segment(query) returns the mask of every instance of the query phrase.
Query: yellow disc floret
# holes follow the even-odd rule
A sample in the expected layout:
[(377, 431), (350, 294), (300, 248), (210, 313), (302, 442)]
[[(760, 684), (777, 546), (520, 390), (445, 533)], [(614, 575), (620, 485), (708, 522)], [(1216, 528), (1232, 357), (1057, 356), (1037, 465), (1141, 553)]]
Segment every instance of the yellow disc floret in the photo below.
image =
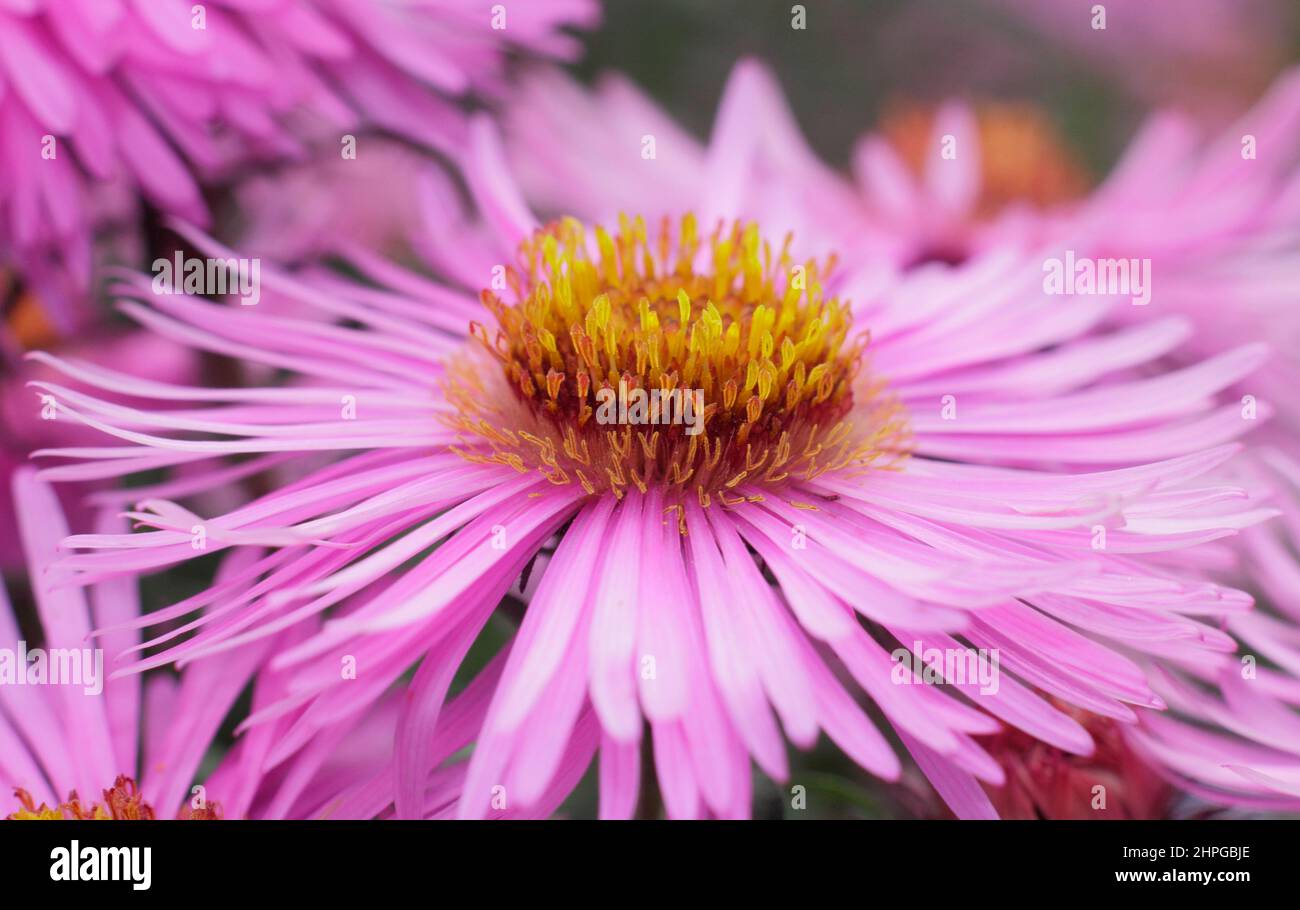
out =
[(597, 227), (591, 235), (573, 218), (551, 224), (524, 241), (505, 281), (517, 302), (507, 303), (494, 289), (482, 292), (482, 301), (495, 317), (496, 329), (470, 325), (479, 348), (449, 366), (448, 395), (460, 412), (452, 422), (468, 436), (462, 456), (541, 472), (554, 483), (580, 483), (589, 494), (660, 485), (670, 493), (695, 495), (702, 504), (741, 502), (737, 488), (770, 487), (830, 470), (869, 465), (902, 454), (905, 428), (896, 405), (862, 370), (867, 335), (853, 333), (850, 306), (822, 290), (835, 261), (794, 263), (789, 238), (775, 251), (752, 224), (718, 225), (708, 238), (700, 238), (693, 215), (676, 225), (666, 218), (652, 235), (642, 219), (622, 219), (616, 235)]

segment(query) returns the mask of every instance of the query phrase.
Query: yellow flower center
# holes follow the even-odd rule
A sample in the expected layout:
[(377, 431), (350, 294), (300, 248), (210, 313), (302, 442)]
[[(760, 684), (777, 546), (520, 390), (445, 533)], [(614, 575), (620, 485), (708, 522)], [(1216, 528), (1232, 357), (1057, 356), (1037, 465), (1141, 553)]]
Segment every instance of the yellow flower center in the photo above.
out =
[(495, 331), (474, 322), (469, 329), (477, 342), (449, 366), (448, 395), (460, 413), (451, 422), (469, 438), (458, 451), (469, 460), (507, 464), (522, 472), (539, 471), (555, 484), (579, 483), (590, 494), (659, 485), (678, 495), (695, 495), (703, 505), (740, 502), (736, 488), (768, 487), (852, 466), (865, 467), (904, 453), (905, 426), (896, 403), (862, 370), (867, 334), (853, 334), (850, 306), (822, 290), (835, 261), (794, 263), (788, 237), (776, 252), (753, 224), (719, 225), (707, 240), (700, 238), (693, 215), (675, 225), (666, 218), (653, 236), (641, 218), (622, 218), (616, 235), (596, 227), (592, 247), (583, 226), (571, 218), (549, 225), (525, 240), (505, 279), (519, 303), (508, 304), (493, 290), (483, 290), (482, 301), (497, 319)]

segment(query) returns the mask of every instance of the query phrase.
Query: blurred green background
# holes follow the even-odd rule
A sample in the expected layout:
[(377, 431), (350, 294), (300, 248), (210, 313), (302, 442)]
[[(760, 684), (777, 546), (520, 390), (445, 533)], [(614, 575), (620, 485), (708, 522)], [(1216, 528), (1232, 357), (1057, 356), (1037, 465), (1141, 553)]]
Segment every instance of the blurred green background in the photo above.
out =
[[(1256, 97), (1279, 71), (1300, 56), (1300, 2), (1286, 0), (1111, 0), (1105, 32), (1091, 29), (1093, 0), (813, 0), (804, 4), (806, 29), (792, 29), (792, 2), (776, 0), (606, 0), (604, 26), (586, 38), (587, 55), (574, 70), (588, 80), (603, 70), (622, 70), (698, 136), (706, 137), (727, 75), (738, 58), (754, 55), (773, 67), (810, 145), (832, 166), (846, 167), (853, 141), (871, 127), (886, 105), (961, 97), (975, 101), (997, 99), (1030, 102), (1044, 109), (1090, 171), (1100, 175), (1114, 160), (1145, 112), (1154, 105), (1177, 104), (1216, 125)], [(1214, 35), (1187, 34), (1189, 21)]]

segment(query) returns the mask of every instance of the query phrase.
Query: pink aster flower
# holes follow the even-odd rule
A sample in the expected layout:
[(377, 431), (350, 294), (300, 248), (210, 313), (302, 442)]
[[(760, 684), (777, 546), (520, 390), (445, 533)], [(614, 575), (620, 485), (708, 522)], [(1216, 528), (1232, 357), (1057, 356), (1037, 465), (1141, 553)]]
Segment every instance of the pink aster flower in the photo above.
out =
[(557, 29), (567, 25), (591, 25), (599, 11), (591, 0), (546, 0), (499, 10), (462, 0), (418, 4), (349, 0), (276, 0), (252, 5), (221, 0), (200, 4), (169, 0), (31, 0), (6, 4), (0, 15), (0, 122), (4, 181), (0, 186), (0, 263), (19, 269), (39, 291), (57, 328), (66, 333), (77, 324), (76, 300), (87, 290), (91, 270), (90, 237), (106, 197), (123, 188), (166, 213), (200, 223), (207, 215), (198, 184), (224, 174), (233, 163), (299, 156), (308, 142), (328, 134), (336, 147), (339, 135), (364, 125), (447, 151), (463, 140), (463, 116), (451, 99), (469, 92), (498, 92), (504, 51), (511, 46), (547, 56), (569, 56), (577, 42)]
[[(190, 783), (222, 720), (255, 669), (259, 654), (250, 651), (223, 666), (213, 663), (188, 669), (179, 679), (155, 675), (144, 686), (139, 675), (106, 681), (113, 660), (138, 644), (138, 634), (115, 629), (93, 644), (87, 639), (93, 626), (115, 627), (137, 617), (138, 601), (133, 580), (124, 579), (86, 589), (58, 584), (61, 573), (51, 567), (67, 528), (52, 490), (25, 468), (14, 475), (13, 492), (44, 640), (25, 643), (9, 600), (0, 586), (0, 647), (5, 666), (0, 671), (0, 818), (55, 817), (132, 818), (175, 817), (186, 803), (189, 817), (220, 817), (221, 805), (207, 802), (201, 789), (191, 806)], [(105, 531), (121, 524), (106, 518)]]
[[(274, 727), (264, 726), (243, 735), (199, 785), (198, 773), (238, 695), (253, 682), (253, 710), (280, 697), (287, 681), (284, 675), (264, 672), (253, 678), (272, 648), (293, 644), (292, 634), (224, 659), (189, 664), (179, 673), (111, 675), (116, 660), (141, 650), (139, 601), (134, 578), (121, 578), (84, 588), (64, 583), (67, 574), (53, 565), (68, 530), (52, 488), (24, 467), (13, 476), (13, 493), (40, 629), (39, 640), (25, 641), (4, 588), (0, 585), (0, 818), (304, 818), (329, 814), (334, 806), (356, 805), (365, 784), (386, 767), (399, 708), (392, 698), (376, 706), (363, 724), (334, 730), (334, 737), (313, 739), (299, 755), (275, 755)], [(431, 746), (444, 757), (461, 748), (482, 718), (483, 688), (493, 675), (489, 667), (480, 682), (448, 705), (448, 721)], [(445, 810), (465, 767), (453, 765), (430, 776), (430, 812)], [(215, 585), (244, 570), (256, 553), (232, 552), (217, 572)], [(103, 512), (98, 525), (106, 533), (124, 528), (122, 520)]]
[[(257, 549), (247, 566), (200, 595), (145, 617), (153, 625), (209, 611), (149, 640), (159, 653), (119, 662), (123, 671), (244, 652), (284, 633), (300, 637), (268, 662), (286, 681), (279, 698), (252, 713), (248, 728), (274, 725), (277, 752), (292, 754), (356, 721), (416, 667), (403, 692), (390, 763), (340, 809), (427, 816), (447, 693), (467, 653), (506, 596), (523, 611), (515, 637), (479, 690), (486, 707), (453, 802), (457, 815), (550, 810), (598, 754), (602, 816), (635, 812), (642, 775), (654, 774), (669, 817), (747, 815), (753, 763), (775, 781), (789, 780), (785, 740), (806, 749), (824, 733), (869, 773), (895, 780), (901, 758), (857, 699), (866, 698), (958, 815), (995, 814), (979, 783), (1003, 786), (1006, 773), (978, 738), (1009, 726), (1067, 752), (1088, 755), (1095, 746), (1086, 728), (1044, 696), (1125, 725), (1165, 705), (1150, 683), (1148, 666), (1221, 659), (1236, 646), (1216, 625), (1250, 606), (1250, 596), (1206, 580), (1199, 562), (1215, 541), (1274, 514), (1240, 485), (1212, 478), (1249, 424), (1218, 396), (1257, 367), (1265, 352), (1251, 345), (1156, 376), (1140, 370), (1180, 342), (1182, 331), (1105, 329), (1121, 298), (1044, 295), (1039, 256), (994, 249), (948, 271), (920, 270), (883, 283), (878, 261), (830, 255), (845, 184), (806, 153), (767, 74), (748, 64), (732, 79), (708, 147), (677, 146), (659, 118), (647, 129), (664, 155), (695, 164), (666, 173), (634, 142), (594, 171), (566, 163), (567, 135), (535, 149), (582, 201), (598, 206), (609, 173), (642, 175), (617, 204), (652, 216), (539, 223), (519, 192), (491, 124), (476, 120), (464, 168), (475, 211), (439, 202), (437, 282), (356, 251), (366, 286), (319, 271), (263, 273), (263, 293), (338, 321), (293, 318), (152, 292), (144, 277), (121, 284), (124, 311), (163, 335), (196, 347), (290, 372), (290, 386), (188, 389), (45, 355), (38, 358), (87, 386), (157, 401), (157, 407), (127, 407), (65, 384), (39, 383), (61, 409), (123, 443), (40, 452), (72, 462), (44, 469), (49, 480), (79, 480), (202, 463), (207, 474), (124, 492), (144, 533), (76, 535), (62, 566), (87, 585), (164, 568), (204, 551)], [(324, 452), (338, 459), (219, 514), (197, 515), (179, 499)], [(703, 419), (654, 420), (666, 411), (602, 412), (621, 389), (700, 391)], [(957, 668), (995, 655), (999, 672), (982, 684)], [(674, 202), (710, 215), (658, 218)], [(339, 664), (351, 661), (357, 676), (340, 683)], [(635, 98), (623, 115), (631, 123), (645, 109)]]

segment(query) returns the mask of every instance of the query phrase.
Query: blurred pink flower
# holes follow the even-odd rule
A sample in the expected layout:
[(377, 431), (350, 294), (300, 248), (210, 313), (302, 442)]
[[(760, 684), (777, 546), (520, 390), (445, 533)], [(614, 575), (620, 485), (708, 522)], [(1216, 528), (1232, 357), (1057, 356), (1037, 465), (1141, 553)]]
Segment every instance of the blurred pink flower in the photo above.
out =
[(1206, 356), (1242, 343), (1268, 339), (1278, 354), (1242, 390), (1275, 403), (1294, 438), (1300, 439), (1300, 344), (1300, 312), (1292, 291), (1300, 277), (1300, 71), (1287, 72), (1255, 106), (1228, 127), (1208, 137), (1189, 117), (1167, 110), (1151, 117), (1107, 178), (1083, 203), (1051, 213), (1050, 243), (1093, 258), (1150, 259), (1152, 305), (1122, 308), (1115, 314), (1126, 322), (1151, 322), (1155, 317), (1175, 314), (1188, 320), (1193, 332), (1186, 350), (1192, 356)]
[(1098, 259), (1150, 261), (1151, 304), (1117, 309), (1117, 321), (1143, 327), (1176, 317), (1188, 327), (1188, 343), (1169, 357), (1174, 364), (1218, 354), (1237, 345), (1266, 340), (1276, 351), (1263, 368), (1233, 388), (1241, 414), (1262, 420), (1269, 415), (1256, 405), (1268, 401), (1278, 416), (1256, 436), (1262, 447), (1229, 465), (1230, 481), (1272, 491), (1271, 501), (1283, 511), (1282, 520), (1244, 531), (1219, 577), (1260, 590), (1265, 607), (1231, 618), (1226, 627), (1244, 646), (1239, 660), (1221, 668), (1185, 663), (1156, 675), (1154, 685), (1176, 716), (1148, 718), (1128, 736), (1141, 752), (1169, 771), (1172, 781), (1208, 799), (1272, 808), (1300, 799), (1300, 775), (1294, 767), (1300, 744), (1300, 601), (1295, 594), (1300, 577), (1300, 397), (1300, 313), (1292, 291), (1300, 277), (1300, 70), (1285, 74), (1250, 111), (1209, 137), (1191, 116), (1167, 110), (1150, 118), (1107, 180), (1082, 205), (1052, 214), (1050, 230), (1055, 244)]
[[(1174, 817), (1177, 792), (1141, 756), (1124, 734), (1126, 724), (1056, 704), (1087, 728), (1097, 748), (1088, 756), (1073, 755), (1011, 728), (988, 738), (985, 745), (1006, 771), (1007, 783), (1001, 788), (985, 787), (1001, 818), (1033, 820), (1038, 819), (1158, 819)], [(1098, 799), (1100, 785), (1104, 799)]]
[(569, 56), (577, 42), (557, 28), (592, 24), (599, 13), (593, 0), (541, 0), (499, 11), (472, 0), (439, 0), (418, 4), (373, 0), (273, 0), (258, 4), (221, 0), (196, 5), (183, 0), (22, 0), (0, 8), (0, 172), (0, 264), (19, 270), (38, 291), (57, 329), (66, 333), (76, 327), (91, 274), (90, 236), (98, 221), (96, 197), (107, 187), (125, 187), (165, 213), (202, 224), (208, 212), (199, 184), (227, 175), (234, 164), (299, 156), (309, 142), (327, 135), (336, 146), (341, 134), (364, 127), (383, 130), (447, 152), (464, 139), (463, 115), (451, 99), (472, 91), (492, 93), (500, 90), (503, 53), (511, 46), (550, 56)]
[[(1213, 735), (1168, 716), (1150, 716), (1126, 737), (1179, 785), (1209, 799), (1276, 808), (1300, 796), (1295, 764), (1300, 750), (1300, 664), (1300, 468), (1300, 314), (1292, 290), (1300, 276), (1300, 72), (1285, 73), (1251, 110), (1211, 136), (1191, 116), (1167, 110), (1151, 117), (1107, 179), (1081, 202), (1007, 211), (992, 223), (974, 219), (967, 204), (944, 222), (944, 194), (936, 184), (926, 193), (912, 193), (898, 165), (863, 167), (878, 200), (875, 212), (890, 212), (889, 199), (908, 199), (920, 217), (915, 223), (891, 222), (905, 248), (930, 243), (926, 220), (938, 212), (956, 262), (976, 251), (1014, 242), (1059, 258), (1067, 249), (1081, 260), (1149, 262), (1149, 305), (1116, 307), (1111, 318), (1139, 338), (1158, 339), (1167, 329), (1187, 342), (1163, 355), (1167, 365), (1188, 364), (1252, 343), (1268, 342), (1274, 351), (1265, 366), (1234, 387), (1237, 417), (1265, 421), (1276, 408), (1279, 418), (1255, 438), (1264, 446), (1225, 466), (1224, 481), (1267, 492), (1284, 520), (1245, 530), (1218, 562), (1222, 581), (1261, 590), (1268, 608), (1229, 617), (1226, 627), (1248, 650), (1233, 664), (1176, 661), (1153, 677), (1155, 690), (1184, 718), (1219, 726)], [(947, 126), (936, 125), (929, 148), (938, 150), (941, 134), (956, 135), (959, 148), (970, 148), (969, 114), (952, 105)], [(968, 201), (982, 192), (970, 160), (952, 167)], [(869, 153), (888, 158), (894, 151), (879, 143)]]
[(871, 230), (866, 243), (905, 270), (933, 262), (956, 264), (983, 250), (1011, 245), (1026, 249), (1042, 242), (1046, 233), (1044, 211), (1069, 203), (1087, 190), (1084, 173), (1044, 115), (1033, 106), (985, 103), (975, 106), (952, 100), (932, 111), (908, 106), (887, 115), (878, 132), (860, 138), (853, 152), (853, 173)]
[(269, 174), (251, 177), (236, 189), (235, 196), (241, 229), (236, 244), (242, 252), (286, 262), (306, 261), (359, 247), (396, 256), (409, 253), (423, 226), (419, 192), (433, 166), (429, 158), (401, 142), (376, 138), (369, 141), (356, 159), (344, 160), (333, 154)]

